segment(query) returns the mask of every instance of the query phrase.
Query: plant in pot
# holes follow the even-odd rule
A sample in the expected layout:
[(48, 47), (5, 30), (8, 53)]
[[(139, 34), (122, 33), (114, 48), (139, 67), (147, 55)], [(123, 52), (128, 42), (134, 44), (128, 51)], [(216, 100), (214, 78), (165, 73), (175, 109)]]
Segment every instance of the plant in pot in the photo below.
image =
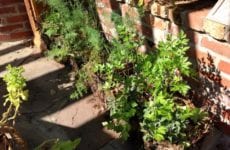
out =
[(197, 142), (207, 131), (204, 124), (208, 120), (207, 113), (203, 110), (194, 106), (187, 93), (191, 88), (183, 78), (192, 78), (194, 73), (191, 68), (191, 64), (186, 56), (186, 52), (188, 49), (188, 41), (182, 31), (177, 38), (169, 35), (166, 40), (160, 42), (155, 50), (151, 50), (146, 54), (137, 51), (143, 43), (143, 38), (136, 33), (130, 26), (119, 22), (117, 26), (118, 37), (112, 41), (110, 51), (104, 63), (97, 65), (95, 71), (101, 80), (101, 88), (104, 92), (106, 96), (106, 106), (110, 113), (110, 120), (102, 124), (120, 133), (121, 137), (126, 140), (129, 136), (131, 130), (137, 130), (142, 133), (146, 149), (150, 149), (162, 146), (165, 147), (175, 146), (179, 149), (183, 149)]
[(28, 100), (28, 90), (24, 89), (26, 88), (26, 80), (23, 76), (22, 74), (24, 70), (22, 67), (13, 67), (9, 64), (6, 68), (8, 72), (4, 75), (3, 80), (6, 84), (7, 93), (8, 94), (4, 95), (5, 100), (3, 104), (3, 106), (7, 107), (6, 111), (2, 114), (2, 117), (0, 121), (0, 136), (1, 134), (0, 143), (0, 149), (6, 150), (11, 149), (26, 149), (26, 145), (24, 141), (22, 139), (19, 134), (14, 127), (10, 126), (9, 123), (10, 121), (14, 121), (17, 115), (18, 115), (19, 109), (21, 105), (24, 101)]

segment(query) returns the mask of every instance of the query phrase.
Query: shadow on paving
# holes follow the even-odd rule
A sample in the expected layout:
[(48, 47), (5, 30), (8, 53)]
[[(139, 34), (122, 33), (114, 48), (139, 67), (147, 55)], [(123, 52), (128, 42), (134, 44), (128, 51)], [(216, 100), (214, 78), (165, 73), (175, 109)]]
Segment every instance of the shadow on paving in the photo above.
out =
[(40, 55), (42, 54), (37, 53), (39, 54), (33, 54), (20, 58), (13, 60), (10, 62), (4, 63), (6, 64), (1, 64), (0, 67), (0, 72), (4, 71), (7, 65), (10, 64), (13, 66), (20, 66), (20, 65), (29, 63), (42, 56)]
[(5, 49), (0, 50), (0, 56), (13, 52), (14, 52), (21, 49), (28, 47), (28, 44), (29, 46), (31, 41), (24, 41), (26, 42), (19, 43), (15, 45), (9, 47), (3, 48)]
[[(80, 150), (96, 150), (104, 147), (103, 150), (111, 150), (111, 146), (114, 149), (127, 150), (127, 146), (119, 141), (113, 141), (117, 135), (103, 128), (101, 124), (105, 119), (106, 114), (105, 113), (98, 104), (102, 104), (100, 100), (90, 95), (79, 100), (70, 100), (69, 97), (73, 89), (73, 81), (70, 81), (70, 75), (71, 69), (69, 68), (48, 60), (38, 53), (32, 53), (36, 51), (30, 48), (25, 43), (14, 44), (8, 44), (2, 49), (0, 51), (0, 57), (6, 59), (0, 66), (0, 71), (4, 71), (6, 65), (11, 64), (14, 66), (23, 66), (25, 70), (25, 76), (28, 80), (27, 84), (27, 88), (29, 91), (29, 100), (23, 103), (20, 109), (20, 113), (15, 122), (15, 126), (18, 131), (26, 141), (29, 149), (32, 149), (46, 140), (57, 138), (66, 140), (71, 139), (81, 138), (81, 142), (78, 148)], [(6, 86), (0, 77), (0, 102), (3, 103), (2, 96), (6, 94)], [(18, 52), (22, 53), (27, 52), (25, 56), (19, 57)], [(0, 113), (5, 110), (1, 104), (0, 109)], [(110, 146), (106, 146), (108, 142)], [(7, 59), (9, 56), (10, 60)], [(134, 150), (136, 149), (130, 148)]]
[(46, 140), (56, 138), (65, 139), (72, 139), (81, 138), (81, 143), (78, 148), (80, 150), (95, 150), (100, 149), (104, 145), (109, 142), (113, 139), (115, 135), (110, 131), (106, 130), (102, 127), (101, 122), (105, 120), (105, 111), (102, 112), (98, 106), (99, 100), (92, 96), (88, 96), (79, 100), (69, 100), (69, 96), (73, 89), (71, 82), (69, 80), (69, 76), (68, 74), (70, 70), (68, 68), (64, 68), (59, 70), (52, 72), (35, 79), (28, 82), (28, 87), (30, 94), (29, 101), (23, 103), (20, 111), (21, 115), (17, 118), (15, 126), (22, 136), (27, 142), (29, 149), (32, 149)]

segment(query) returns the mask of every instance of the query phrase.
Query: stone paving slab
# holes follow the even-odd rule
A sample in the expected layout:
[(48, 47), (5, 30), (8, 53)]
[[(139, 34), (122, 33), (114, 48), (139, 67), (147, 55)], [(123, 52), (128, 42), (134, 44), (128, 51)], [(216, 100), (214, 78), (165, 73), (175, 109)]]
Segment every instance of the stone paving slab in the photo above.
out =
[(69, 73), (71, 70), (52, 60), (45, 58), (38, 52), (36, 48), (33, 48), (23, 41), (17, 42), (1, 43), (0, 48), (0, 77), (4, 74), (5, 68), (8, 64), (12, 64), (14, 66), (23, 66), (25, 70), (24, 76), (26, 77), (28, 86), (27, 86), (30, 92), (29, 102), (24, 102), (20, 111), (21, 115), (17, 118), (15, 126), (27, 142), (29, 149), (32, 149), (43, 141), (55, 138), (66, 139), (74, 139), (79, 137), (82, 139), (78, 149), (83, 150), (94, 150), (98, 149), (114, 138), (115, 134), (112, 132), (104, 129), (101, 124), (104, 119), (104, 114), (101, 109), (97, 106), (98, 100), (91, 96), (89, 96), (79, 100), (70, 100), (69, 96), (73, 89), (73, 82), (69, 80), (70, 78)]

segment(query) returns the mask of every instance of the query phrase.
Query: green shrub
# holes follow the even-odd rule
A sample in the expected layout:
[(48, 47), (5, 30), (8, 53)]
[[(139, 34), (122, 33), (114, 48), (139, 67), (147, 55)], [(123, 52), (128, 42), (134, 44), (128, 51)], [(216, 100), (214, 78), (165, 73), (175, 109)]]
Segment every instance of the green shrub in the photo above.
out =
[[(144, 41), (142, 36), (138, 35), (136, 31), (132, 27), (132, 23), (115, 15), (113, 17), (117, 30), (118, 36), (112, 40), (108, 45), (104, 40), (95, 24), (92, 21), (95, 16), (91, 15), (92, 11), (87, 11), (79, 1), (73, 4), (69, 4), (65, 1), (59, 1), (55, 5), (56, 0), (47, 0), (50, 7), (50, 12), (47, 16), (43, 25), (45, 33), (53, 40), (52, 50), (49, 53), (60, 60), (72, 58), (76, 62), (82, 62), (78, 67), (76, 81), (76, 89), (70, 98), (78, 98), (84, 95), (87, 91), (90, 82), (93, 82), (96, 75), (101, 83), (99, 86), (106, 96), (106, 104), (109, 111), (111, 119), (103, 124), (109, 128), (121, 133), (122, 139), (127, 139), (132, 128), (131, 120), (136, 120), (140, 125), (139, 129), (143, 134), (144, 141), (159, 141), (166, 140), (178, 144), (189, 145), (190, 137), (186, 136), (186, 132), (193, 132), (191, 126), (196, 126), (207, 115), (200, 109), (194, 107), (188, 99), (187, 94), (190, 88), (184, 79), (186, 77), (192, 77), (193, 73), (191, 68), (191, 64), (185, 54), (189, 47), (185, 34), (181, 32), (178, 37), (172, 37), (170, 34), (165, 41), (159, 42), (156, 50), (147, 52), (149, 54), (144, 54), (138, 51), (139, 47), (143, 45)], [(57, 8), (59, 6), (64, 9)]]
[(46, 2), (50, 9), (45, 13), (44, 20), (42, 24), (43, 33), (47, 35), (51, 40), (51, 49), (48, 53), (49, 56), (54, 58), (60, 61), (64, 61), (70, 58), (76, 59), (80, 59), (85, 63), (89, 58), (90, 53), (92, 49), (100, 49), (101, 45), (101, 41), (100, 32), (96, 29), (97, 25), (97, 21), (95, 21), (95, 17), (90, 14), (90, 10), (87, 10), (81, 2), (76, 0), (71, 2), (63, 0), (47, 0)]
[(111, 121), (102, 123), (107, 127), (121, 133), (121, 137), (127, 139), (132, 128), (131, 121), (136, 117), (140, 125), (140, 129), (143, 133), (143, 137), (145, 141), (158, 141), (167, 140), (173, 143), (188, 145), (189, 139), (186, 135), (191, 124), (196, 124), (204, 118), (205, 113), (198, 108), (194, 108), (188, 105), (186, 101), (188, 101), (186, 95), (190, 88), (184, 79), (184, 77), (192, 77), (193, 72), (191, 68), (191, 64), (185, 54), (188, 48), (188, 41), (182, 31), (176, 39), (169, 35), (166, 41), (161, 41), (158, 45), (156, 51), (150, 51), (149, 54), (143, 54), (138, 52), (138, 48), (143, 44), (142, 38), (136, 32), (125, 25), (118, 24), (117, 26), (118, 38), (112, 41), (112, 48), (105, 63), (97, 65), (96, 71), (102, 80), (102, 89), (105, 91), (107, 99), (107, 105), (110, 112)]
[(65, 61), (70, 60), (74, 63), (76, 71), (76, 86), (75, 90), (71, 96), (72, 99), (79, 98), (87, 92), (89, 79), (92, 77), (91, 73), (91, 69), (96, 63), (101, 61), (100, 55), (105, 46), (104, 45), (104, 39), (101, 34), (98, 25), (97, 21), (95, 5), (93, 0), (89, 0), (81, 2), (80, 0), (67, 1), (63, 0), (47, 0), (46, 2), (50, 9), (45, 14), (45, 18), (42, 24), (44, 34), (48, 35), (51, 40), (51, 50), (48, 51), (48, 56), (52, 57), (59, 61)]

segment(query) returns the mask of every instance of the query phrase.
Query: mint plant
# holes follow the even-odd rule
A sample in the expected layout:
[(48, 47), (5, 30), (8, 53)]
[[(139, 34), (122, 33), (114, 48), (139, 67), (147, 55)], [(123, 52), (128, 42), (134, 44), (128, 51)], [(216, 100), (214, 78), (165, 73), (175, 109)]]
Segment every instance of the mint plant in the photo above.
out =
[[(7, 88), (7, 92), (9, 93), (4, 96), (5, 100), (4, 104), (3, 105), (8, 107), (6, 112), (2, 114), (2, 119), (0, 120), (0, 124), (3, 124), (10, 120), (15, 119), (18, 113), (20, 107), (22, 102), (28, 100), (28, 90), (24, 89), (26, 88), (26, 80), (23, 76), (22, 74), (24, 71), (25, 70), (21, 67), (13, 67), (10, 65), (6, 66), (7, 72), (4, 76), (3, 79), (5, 81)], [(10, 114), (14, 113), (13, 114), (13, 115)]]

